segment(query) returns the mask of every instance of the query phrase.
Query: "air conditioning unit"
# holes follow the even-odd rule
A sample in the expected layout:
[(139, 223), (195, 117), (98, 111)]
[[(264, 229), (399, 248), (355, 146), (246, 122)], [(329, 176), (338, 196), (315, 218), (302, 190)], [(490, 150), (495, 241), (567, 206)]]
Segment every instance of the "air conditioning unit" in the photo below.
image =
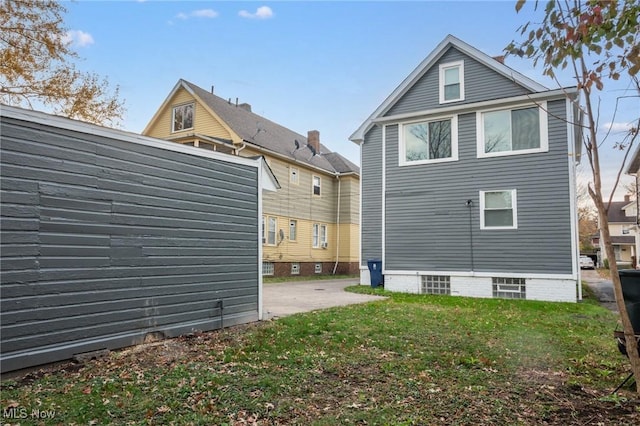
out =
[(327, 242), (323, 242), (321, 245), (322, 248), (325, 249), (328, 247), (328, 243)]

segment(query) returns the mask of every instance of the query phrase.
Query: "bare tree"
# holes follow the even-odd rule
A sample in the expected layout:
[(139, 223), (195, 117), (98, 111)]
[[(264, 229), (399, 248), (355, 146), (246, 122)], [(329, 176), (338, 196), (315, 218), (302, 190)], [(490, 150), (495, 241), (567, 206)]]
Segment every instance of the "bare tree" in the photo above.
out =
[(119, 100), (118, 88), (110, 94), (107, 79), (100, 79), (97, 75), (78, 71), (72, 62), (79, 57), (71, 48), (67, 30), (63, 25), (62, 15), (67, 11), (61, 4), (53, 0), (1, 0), (0, 5), (0, 102), (10, 105), (20, 106), (33, 109), (35, 104), (51, 108), (53, 113), (98, 124), (118, 125), (124, 111), (123, 102)]
[[(600, 152), (604, 139), (599, 137), (599, 107), (597, 93), (603, 89), (605, 82), (626, 78), (633, 89), (632, 96), (638, 96), (640, 92), (637, 75), (640, 70), (639, 24), (640, 4), (635, 0), (582, 1), (574, 0), (550, 1), (545, 6), (543, 22), (534, 24), (529, 22), (519, 29), (525, 41), (519, 42), (512, 41), (504, 51), (508, 53), (534, 59), (534, 66), (541, 62), (544, 74), (556, 79), (556, 72), (568, 70), (575, 79), (581, 98), (577, 100), (570, 98), (572, 102), (580, 102), (578, 106), (584, 117), (584, 122), (578, 124), (582, 129), (585, 152), (588, 159), (593, 178), (587, 189), (597, 210), (601, 231), (601, 244), (609, 259), (615, 259), (608, 223), (608, 210), (616, 186), (606, 202), (603, 194), (600, 163)], [(640, 357), (638, 353), (638, 343), (624, 301), (620, 279), (616, 262), (610, 262), (610, 272), (617, 304), (625, 336), (627, 350), (632, 370), (636, 378), (636, 390), (640, 394)], [(639, 116), (623, 140), (615, 144), (615, 148), (626, 150), (626, 154), (617, 176), (617, 185), (627, 157), (638, 136)], [(515, 11), (520, 11), (527, 0), (518, 0)]]

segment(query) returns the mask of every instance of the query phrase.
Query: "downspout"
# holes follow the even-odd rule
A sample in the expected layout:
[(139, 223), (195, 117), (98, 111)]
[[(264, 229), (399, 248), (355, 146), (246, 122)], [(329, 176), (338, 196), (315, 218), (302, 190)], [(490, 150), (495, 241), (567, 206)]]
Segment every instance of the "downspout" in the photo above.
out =
[(473, 213), (472, 215), (473, 200), (468, 199), (465, 204), (469, 209), (469, 229), (470, 235), (469, 239), (470, 259), (470, 264), (472, 275), (475, 268), (474, 263), (474, 259), (473, 236)]
[(340, 209), (341, 189), (341, 185), (340, 176), (336, 173), (336, 177), (338, 181), (338, 196), (337, 203), (336, 226), (336, 259), (333, 270), (332, 275), (335, 275), (339, 261), (339, 255), (340, 233)]
[(246, 145), (245, 143), (241, 143), (243, 144), (238, 148), (236, 150), (236, 155), (240, 156), (239, 155), (241, 150), (242, 151), (245, 147), (246, 149)]

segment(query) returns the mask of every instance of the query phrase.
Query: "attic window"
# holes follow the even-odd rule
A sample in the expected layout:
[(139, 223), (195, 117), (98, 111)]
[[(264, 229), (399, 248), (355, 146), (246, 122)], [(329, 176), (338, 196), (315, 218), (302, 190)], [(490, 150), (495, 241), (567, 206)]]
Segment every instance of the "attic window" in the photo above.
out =
[(439, 99), (440, 103), (445, 103), (465, 100), (464, 99), (464, 61), (459, 61), (439, 65)]
[(181, 105), (173, 107), (172, 132), (175, 132), (193, 128), (194, 103), (189, 104)]

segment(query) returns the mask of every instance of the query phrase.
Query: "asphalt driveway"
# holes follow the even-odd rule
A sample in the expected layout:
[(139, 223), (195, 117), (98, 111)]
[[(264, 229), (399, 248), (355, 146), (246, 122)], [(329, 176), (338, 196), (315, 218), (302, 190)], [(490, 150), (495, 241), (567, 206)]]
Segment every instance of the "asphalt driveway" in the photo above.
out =
[(617, 307), (613, 290), (613, 285), (611, 279), (602, 278), (596, 270), (581, 270), (581, 279), (590, 287), (598, 299), (601, 305), (617, 313)]
[(358, 284), (358, 278), (349, 279), (319, 280), (276, 283), (264, 283), (263, 288), (263, 319), (267, 320), (302, 312), (361, 303), (385, 299), (384, 297), (352, 293), (344, 291), (345, 287)]

